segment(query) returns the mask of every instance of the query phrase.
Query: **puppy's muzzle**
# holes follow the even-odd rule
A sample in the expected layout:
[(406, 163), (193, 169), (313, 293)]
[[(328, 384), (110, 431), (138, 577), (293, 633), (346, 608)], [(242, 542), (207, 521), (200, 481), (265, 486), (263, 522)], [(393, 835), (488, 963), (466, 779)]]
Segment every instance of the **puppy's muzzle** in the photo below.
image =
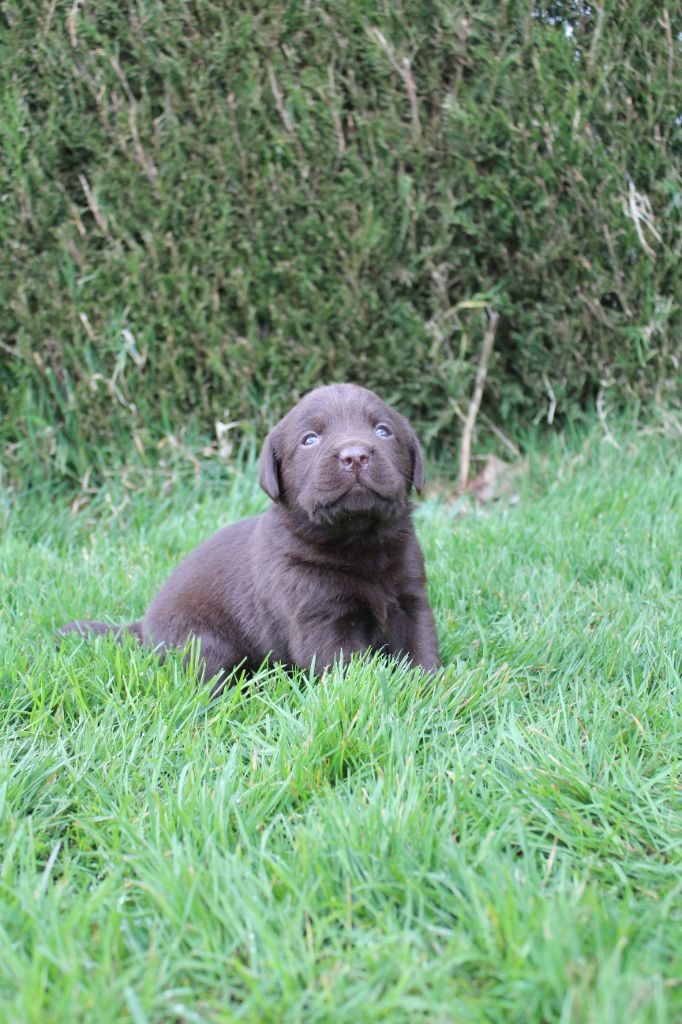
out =
[(373, 453), (371, 449), (363, 445), (357, 444), (343, 447), (338, 454), (339, 461), (344, 471), (357, 474), (367, 469), (369, 465)]

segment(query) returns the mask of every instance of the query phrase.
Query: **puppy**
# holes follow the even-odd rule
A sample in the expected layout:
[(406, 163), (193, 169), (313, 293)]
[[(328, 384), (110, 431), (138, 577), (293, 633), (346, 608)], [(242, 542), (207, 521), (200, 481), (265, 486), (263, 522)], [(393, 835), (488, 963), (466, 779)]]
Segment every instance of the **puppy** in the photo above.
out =
[(237, 666), (254, 671), (268, 658), (294, 667), (323, 669), (342, 654), (345, 660), (355, 652), (382, 650), (430, 671), (440, 665), (434, 619), (426, 597), (424, 564), (411, 519), (409, 496), (412, 486), (420, 493), (424, 483), (424, 460), (418, 440), (406, 420), (368, 390), (350, 383), (320, 387), (308, 394), (269, 432), (260, 459), (260, 484), (274, 503), (266, 512), (225, 527), (191, 552), (161, 587), (141, 620), (119, 628), (88, 620), (69, 622), (59, 632), (98, 633), (128, 631), (152, 647), (182, 646), (192, 637), (199, 641), (206, 679), (213, 679), (217, 691)]

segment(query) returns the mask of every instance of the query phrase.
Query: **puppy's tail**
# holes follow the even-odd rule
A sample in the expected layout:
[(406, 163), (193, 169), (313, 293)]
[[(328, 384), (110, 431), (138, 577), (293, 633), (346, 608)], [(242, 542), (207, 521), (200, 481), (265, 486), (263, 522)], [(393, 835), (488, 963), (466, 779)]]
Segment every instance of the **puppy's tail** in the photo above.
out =
[(96, 635), (113, 634), (116, 640), (120, 641), (123, 633), (130, 633), (139, 640), (143, 640), (140, 621), (120, 626), (115, 626), (92, 620), (74, 620), (59, 628), (58, 633), (62, 635), (75, 632), (82, 636), (87, 637)]

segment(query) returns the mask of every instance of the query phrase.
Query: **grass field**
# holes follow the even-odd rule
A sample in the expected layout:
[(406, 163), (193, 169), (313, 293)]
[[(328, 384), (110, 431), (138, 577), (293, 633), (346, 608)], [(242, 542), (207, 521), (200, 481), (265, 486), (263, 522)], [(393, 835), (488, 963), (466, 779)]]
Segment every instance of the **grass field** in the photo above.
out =
[(682, 655), (682, 464), (680, 443), (662, 436), (618, 435), (619, 451), (595, 432), (533, 455), (515, 507), (500, 504), (464, 515), (441, 495), (420, 503), (417, 515), (446, 667), (436, 683), (381, 659), (353, 664), (320, 680), (272, 669), (211, 703), (174, 658), (163, 666), (132, 643), (69, 641), (57, 652), (52, 629), (72, 616), (108, 614), (114, 622), (135, 617), (180, 556), (219, 525), (265, 506), (252, 468), (164, 486), (152, 476), (131, 491), (118, 479), (76, 513), (62, 500), (37, 493), (0, 504), (0, 809), (0, 1020), (4, 1022), (305, 1022), (670, 1022), (682, 1020), (682, 738), (680, 707)]

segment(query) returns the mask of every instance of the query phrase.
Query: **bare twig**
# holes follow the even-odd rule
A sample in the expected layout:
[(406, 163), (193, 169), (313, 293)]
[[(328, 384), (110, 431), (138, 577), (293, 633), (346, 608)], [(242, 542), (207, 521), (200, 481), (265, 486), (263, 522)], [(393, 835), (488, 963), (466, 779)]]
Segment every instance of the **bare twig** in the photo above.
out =
[(471, 445), (473, 432), (483, 393), (490, 357), (493, 347), (499, 314), (493, 310), (488, 310), (488, 324), (484, 337), (475, 382), (474, 390), (468, 410), (462, 433), (460, 448), (460, 464), (459, 485), (461, 492), (465, 489), (468, 482), (471, 457)]
[(137, 123), (137, 101), (130, 87), (125, 74), (117, 58), (110, 56), (110, 63), (120, 81), (129, 102), (128, 118), (131, 136), (138, 163), (153, 187), (157, 188), (158, 171), (152, 160), (145, 151), (140, 140)]
[(27, 358), (25, 354), (17, 349), (13, 348), (6, 343), (0, 339), (0, 349), (7, 352), (10, 356), (19, 359), (25, 359)]
[(664, 7), (661, 22), (665, 31), (668, 49), (668, 80), (672, 83), (674, 75), (675, 46), (674, 45), (670, 19), (667, 7)]
[(552, 425), (557, 404), (556, 397), (550, 381), (547, 375), (543, 374), (543, 380), (550, 402), (547, 414), (547, 421), (548, 425)]
[(248, 177), (248, 164), (246, 156), (241, 140), (236, 113), (236, 103), (234, 93), (228, 93), (227, 101), (233, 133), (239, 157), (245, 183)]
[[(343, 157), (346, 147), (346, 143), (341, 119), (332, 99), (327, 101), (323, 94), (323, 98), (327, 104), (329, 110), (333, 121), (337, 140), (338, 154), (339, 158)], [(334, 98), (336, 97), (336, 89), (335, 85), (333, 63), (328, 64), (328, 78), (330, 95)]]
[(606, 413), (604, 407), (604, 389), (607, 385), (606, 381), (601, 381), (596, 401), (596, 408), (599, 420), (605, 435), (605, 440), (619, 451), (620, 446), (613, 436), (606, 422)]
[(637, 191), (633, 182), (629, 181), (628, 195), (624, 203), (625, 212), (633, 221), (638, 238), (644, 251), (651, 259), (655, 259), (655, 253), (646, 241), (643, 228), (648, 229), (657, 241), (661, 243), (661, 237), (655, 225), (651, 204), (647, 196)]
[(43, 38), (46, 38), (50, 31), (55, 11), (57, 0), (50, 0), (49, 6), (42, 32)]
[(514, 457), (520, 458), (521, 452), (517, 445), (488, 417), (483, 413), (479, 413), (481, 419), (487, 426), (498, 440), (503, 444)]
[(96, 197), (92, 191), (85, 175), (79, 173), (79, 180), (87, 201), (88, 206), (97, 224), (102, 232), (108, 237), (109, 233), (105, 217), (101, 212), (97, 203)]
[(81, 322), (85, 330), (88, 337), (91, 341), (96, 341), (96, 336), (91, 324), (87, 315), (84, 311), (79, 311), (78, 315)]
[(415, 81), (412, 73), (411, 64), (407, 57), (398, 58), (393, 48), (379, 28), (374, 27), (369, 30), (369, 35), (385, 52), (391, 65), (401, 78), (406, 89), (410, 104), (413, 132), (417, 140), (421, 135), (421, 128), (419, 116), (418, 100)]
[(597, 6), (597, 16), (587, 62), (588, 68), (592, 69), (595, 63), (597, 50), (603, 26), (605, 14), (604, 6)]
[(270, 85), (277, 109), (286, 131), (291, 136), (300, 160), (300, 173), (303, 178), (307, 178), (309, 173), (306, 163), (305, 155), (304, 151), (285, 106), (283, 96), (278, 84), (272, 64), (268, 63), (267, 68)]
[(67, 28), (71, 44), (73, 48), (77, 48), (77, 42), (76, 21), (79, 7), (81, 6), (82, 0), (74, 0), (73, 4), (66, 20)]

